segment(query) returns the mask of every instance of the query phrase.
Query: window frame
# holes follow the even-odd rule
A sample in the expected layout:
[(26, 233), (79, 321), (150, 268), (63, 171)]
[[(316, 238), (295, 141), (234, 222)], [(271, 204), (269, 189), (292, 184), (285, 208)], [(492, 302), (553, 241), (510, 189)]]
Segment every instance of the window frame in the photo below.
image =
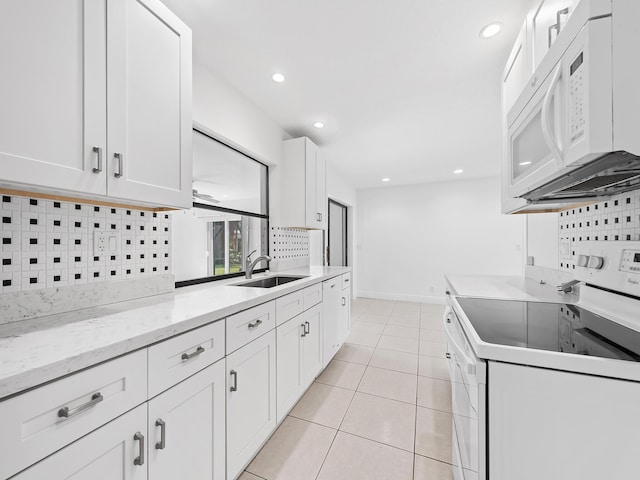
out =
[[(217, 138), (205, 129), (194, 124), (192, 130), (197, 132), (227, 147), (266, 168), (265, 197), (265, 206), (266, 214), (261, 214), (211, 205), (197, 202), (192, 202), (192, 208), (198, 208), (215, 211), (251, 217), (266, 220), (267, 236), (269, 235), (270, 227), (269, 213), (270, 213), (269, 191), (270, 187), (269, 182), (269, 165), (254, 158), (237, 148), (224, 141)], [(246, 272), (242, 271), (240, 272), (209, 276), (175, 282), (175, 288), (177, 288), (239, 277), (245, 276)], [(267, 267), (256, 269), (252, 273), (259, 273), (267, 271)], [(268, 255), (270, 250), (270, 243), (267, 238), (267, 248), (264, 254)]]

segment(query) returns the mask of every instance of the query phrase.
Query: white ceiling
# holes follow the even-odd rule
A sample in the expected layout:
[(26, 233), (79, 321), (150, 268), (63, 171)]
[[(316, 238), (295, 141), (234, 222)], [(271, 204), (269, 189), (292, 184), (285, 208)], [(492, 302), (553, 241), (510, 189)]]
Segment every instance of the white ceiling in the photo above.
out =
[[(194, 30), (194, 60), (239, 90), (292, 136), (306, 135), (319, 145), (327, 158), (358, 188), (381, 186), (381, 177), (391, 177), (391, 185), (499, 175), (501, 151), (500, 110), (500, 78), (508, 53), (532, 0), (163, 0), (168, 6)], [(492, 40), (480, 39), (479, 32), (483, 26), (495, 21), (504, 23), (503, 31)], [(285, 73), (287, 82), (275, 84), (270, 77), (276, 70)], [(319, 119), (327, 126), (320, 131), (311, 125)], [(464, 168), (463, 175), (452, 175), (455, 168)]]

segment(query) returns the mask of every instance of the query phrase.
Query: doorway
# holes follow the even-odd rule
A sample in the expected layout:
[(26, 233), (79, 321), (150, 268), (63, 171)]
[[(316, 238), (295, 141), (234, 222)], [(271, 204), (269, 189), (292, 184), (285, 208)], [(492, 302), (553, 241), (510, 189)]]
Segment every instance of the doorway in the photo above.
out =
[(329, 199), (328, 212), (329, 210), (328, 225), (328, 236), (327, 259), (327, 265), (332, 266), (347, 266), (347, 207), (333, 200)]

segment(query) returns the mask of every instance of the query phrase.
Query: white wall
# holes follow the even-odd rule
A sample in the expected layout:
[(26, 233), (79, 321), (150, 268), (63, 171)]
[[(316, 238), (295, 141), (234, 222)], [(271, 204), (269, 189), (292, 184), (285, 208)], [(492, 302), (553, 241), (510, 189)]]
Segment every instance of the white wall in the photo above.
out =
[(551, 268), (557, 270), (559, 267), (559, 222), (558, 213), (527, 214), (527, 256), (534, 257), (534, 266)]
[(507, 216), (500, 213), (501, 184), (498, 177), (487, 178), (398, 187), (387, 187), (358, 191), (357, 202), (358, 209), (357, 230), (358, 292), (359, 296), (414, 301), (443, 301), (445, 284), (443, 276), (449, 274), (524, 275), (524, 215)]
[(281, 206), (279, 191), (281, 182), (279, 168), (283, 155), (283, 140), (291, 137), (259, 108), (231, 86), (199, 65), (194, 65), (193, 84), (193, 121), (202, 125), (217, 138), (258, 160), (270, 166), (270, 214), (272, 224), (276, 224)]

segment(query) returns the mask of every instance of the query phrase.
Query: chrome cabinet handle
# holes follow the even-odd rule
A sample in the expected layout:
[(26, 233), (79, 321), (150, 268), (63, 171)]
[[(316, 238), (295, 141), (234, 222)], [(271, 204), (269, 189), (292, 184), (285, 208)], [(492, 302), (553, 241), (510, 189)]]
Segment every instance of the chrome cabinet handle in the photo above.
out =
[(100, 392), (98, 392), (92, 395), (91, 400), (77, 407), (70, 409), (69, 407), (65, 407), (61, 408), (58, 412), (58, 417), (65, 418), (69, 418), (74, 416), (85, 410), (86, 410), (96, 405), (104, 400), (104, 398)]
[(237, 381), (237, 373), (235, 370), (231, 370), (230, 373), (230, 374), (233, 378), (233, 385), (230, 387), (230, 391), (233, 392), (238, 390)]
[(306, 328), (304, 323), (300, 325), (302, 328), (302, 332), (301, 337), (303, 338), (305, 337), (307, 333)]
[(351, 279), (345, 279), (345, 283), (348, 283), (350, 280)]
[(195, 351), (189, 354), (185, 353), (182, 354), (181, 357), (182, 360), (185, 361), (197, 356), (203, 353), (206, 350), (201, 346), (199, 346)]
[(558, 34), (559, 35), (561, 28), (561, 17), (564, 15), (568, 15), (569, 13), (569, 9), (570, 8), (566, 7), (565, 8), (558, 11), (556, 15)]
[(259, 319), (252, 323), (248, 323), (248, 328), (250, 329), (255, 328), (259, 326), (263, 323), (262, 320)]
[(305, 327), (305, 335), (310, 334), (310, 324), (307, 320), (304, 325)]
[(555, 30), (557, 31), (557, 36), (559, 33), (559, 24), (553, 24), (555, 25), (551, 25), (548, 29), (548, 47), (550, 48), (552, 44), (552, 31)]
[(318, 222), (322, 222), (322, 215), (321, 213), (317, 213), (316, 216), (317, 216), (317, 220)]
[(139, 441), (139, 456), (134, 459), (134, 465), (142, 466), (145, 462), (145, 438), (143, 434), (137, 431), (134, 437), (134, 441)]
[(160, 431), (161, 435), (160, 440), (159, 442), (156, 442), (155, 448), (159, 450), (165, 449), (166, 441), (166, 422), (161, 419), (157, 419), (155, 423), (155, 425), (160, 427)]
[(342, 297), (342, 306), (346, 306), (346, 298), (344, 297)]
[(101, 147), (94, 146), (92, 150), (95, 153), (97, 153), (97, 158), (98, 162), (97, 166), (92, 169), (93, 173), (97, 174), (102, 172), (103, 168), (103, 158), (102, 154), (103, 150)]
[(118, 162), (118, 167), (117, 171), (114, 172), (114, 178), (118, 178), (122, 177), (123, 173), (123, 154), (121, 153), (116, 153), (118, 152), (114, 153), (114, 157)]
[(451, 359), (451, 355), (448, 351), (446, 354), (445, 352), (445, 356), (447, 359)]

